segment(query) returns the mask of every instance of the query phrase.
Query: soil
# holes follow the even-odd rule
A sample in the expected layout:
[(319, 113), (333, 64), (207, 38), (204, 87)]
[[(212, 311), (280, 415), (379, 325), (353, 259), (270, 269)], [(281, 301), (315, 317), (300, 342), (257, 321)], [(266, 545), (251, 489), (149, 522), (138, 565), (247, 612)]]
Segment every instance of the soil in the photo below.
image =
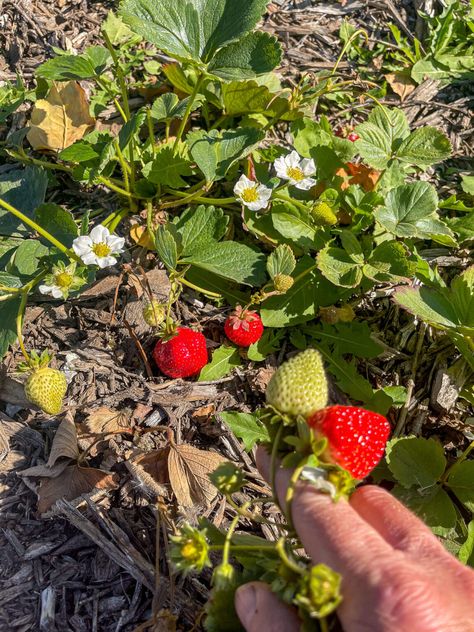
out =
[[(16, 347), (5, 359), (0, 377), (0, 458), (0, 591), (0, 632), (54, 631), (95, 632), (197, 630), (208, 591), (209, 576), (173, 577), (166, 561), (166, 523), (195, 518), (198, 512), (224, 528), (233, 515), (217, 497), (206, 510), (175, 510), (172, 503), (156, 504), (156, 491), (147, 477), (146, 455), (168, 444), (165, 428), (171, 428), (177, 444), (186, 443), (203, 450), (212, 449), (243, 466), (253, 482), (242, 497), (265, 487), (252, 459), (215, 415), (222, 410), (251, 410), (261, 398), (272, 371), (286, 353), (269, 357), (265, 363), (235, 370), (231, 377), (211, 383), (162, 379), (145, 359), (153, 348), (153, 334), (140, 317), (146, 285), (158, 295), (168, 292), (165, 272), (152, 267), (149, 254), (98, 280), (80, 299), (61, 306), (45, 301), (27, 309), (25, 332), (31, 348), (47, 348), (55, 353), (57, 365), (68, 370), (71, 380), (66, 416), (52, 419), (29, 407), (18, 377), (11, 375), (21, 357)], [(446, 369), (454, 360), (442, 339), (391, 303), (389, 291), (380, 290), (360, 304), (356, 315), (369, 321), (387, 346), (384, 356), (364, 363), (363, 370), (376, 386), (412, 383), (412, 395), (406, 407), (393, 413), (391, 421), (416, 434), (440, 436), (448, 452), (466, 444), (468, 410), (461, 401), (452, 403), (453, 384), (446, 381)], [(270, 5), (263, 28), (278, 35), (285, 49), (283, 73), (289, 82), (296, 82), (301, 71), (331, 68), (340, 52), (338, 31), (344, 18), (367, 29), (372, 40), (386, 38), (386, 25), (390, 20), (411, 36), (420, 27), (412, 1), (401, 2), (348, 0), (333, 3), (281, 0)], [(85, 0), (0, 0), (0, 80), (14, 80), (17, 73), (29, 83), (36, 67), (53, 53), (53, 47), (79, 51), (97, 40), (99, 26), (112, 4)], [(404, 108), (413, 126), (432, 124), (445, 130), (454, 145), (453, 159), (441, 170), (429, 174), (445, 192), (451, 190), (453, 173), (468, 169), (473, 137), (468, 108), (474, 97), (466, 89), (454, 86), (441, 90), (435, 82), (424, 82), (402, 104), (394, 94), (385, 101)], [(36, 477), (20, 475), (23, 469), (45, 465), (58, 424), (74, 419), (79, 433), (79, 447), (87, 452), (88, 465), (114, 473), (98, 491), (60, 502), (40, 516), (37, 504), (49, 494), (44, 480), (39, 490)], [(202, 297), (187, 290), (178, 302), (176, 315), (183, 323), (202, 328), (211, 346), (220, 344), (225, 311), (203, 301)], [(130, 431), (104, 434), (98, 445), (90, 443), (90, 416), (105, 407), (121, 415), (121, 425)], [(84, 208), (92, 201), (109, 209), (115, 202), (105, 190), (97, 192), (69, 191)], [(453, 258), (441, 247), (431, 252), (431, 259), (455, 272), (466, 264), (462, 254)], [(350, 62), (341, 62), (340, 71), (352, 78), (356, 71)], [(365, 109), (354, 104), (354, 121), (365, 114)], [(260, 534), (273, 540), (273, 531), (266, 526)]]

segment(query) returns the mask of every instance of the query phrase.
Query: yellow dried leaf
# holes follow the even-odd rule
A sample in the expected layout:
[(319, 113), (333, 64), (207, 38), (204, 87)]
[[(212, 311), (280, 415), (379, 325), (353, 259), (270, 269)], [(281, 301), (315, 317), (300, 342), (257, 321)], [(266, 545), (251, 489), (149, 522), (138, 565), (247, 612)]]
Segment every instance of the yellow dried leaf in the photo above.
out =
[(137, 245), (147, 249), (148, 250), (154, 250), (155, 246), (151, 237), (146, 227), (136, 224), (130, 228), (130, 236)]
[(54, 82), (46, 98), (38, 100), (33, 107), (27, 138), (34, 150), (46, 150), (61, 151), (83, 137), (95, 125), (95, 119), (89, 115), (89, 104), (84, 89), (75, 81), (68, 82)]
[(415, 82), (408, 76), (402, 73), (394, 72), (396, 73), (392, 73), (384, 75), (386, 79), (394, 93), (400, 96), (400, 100), (403, 101), (410, 94), (415, 90), (416, 86)]
[(88, 431), (93, 434), (115, 433), (126, 429), (130, 430), (130, 415), (125, 411), (119, 411), (105, 407), (99, 407), (91, 412), (86, 419), (84, 424)]
[(200, 450), (187, 444), (175, 445), (171, 444), (168, 459), (168, 470), (171, 487), (179, 504), (183, 507), (192, 507), (196, 505), (204, 505), (209, 506), (217, 494), (217, 490), (208, 477), (219, 465), (227, 460), (215, 452)]

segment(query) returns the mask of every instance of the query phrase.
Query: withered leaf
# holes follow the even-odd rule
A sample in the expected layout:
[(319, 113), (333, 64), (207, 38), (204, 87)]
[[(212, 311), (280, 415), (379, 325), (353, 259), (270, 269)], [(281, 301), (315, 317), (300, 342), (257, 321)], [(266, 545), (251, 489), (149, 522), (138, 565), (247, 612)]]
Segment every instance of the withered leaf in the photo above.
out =
[(89, 104), (84, 89), (76, 81), (54, 82), (46, 98), (37, 100), (31, 113), (30, 126), (27, 137), (34, 150), (48, 150), (59, 151), (64, 149), (83, 137), (95, 125), (95, 120), (89, 115)]
[(0, 472), (5, 473), (17, 471), (23, 467), (27, 464), (27, 458), (24, 454), (19, 451), (15, 450), (10, 450), (6, 456), (0, 462)]
[(207, 476), (216, 469), (221, 463), (226, 462), (225, 458), (215, 452), (200, 450), (187, 444), (171, 445), (168, 457), (168, 470), (171, 487), (179, 504), (184, 507), (191, 507), (195, 505), (204, 505), (209, 506), (217, 494), (217, 490)]
[(130, 430), (130, 416), (128, 412), (124, 411), (119, 411), (105, 407), (100, 407), (90, 412), (90, 413), (84, 422), (84, 426), (90, 433), (95, 434), (114, 433), (126, 429)]
[(133, 454), (125, 463), (132, 475), (144, 486), (147, 491), (152, 493), (159, 497), (169, 496), (165, 485), (168, 481), (167, 464), (168, 452), (169, 448), (163, 448), (144, 453), (140, 452)]
[(77, 433), (75, 424), (71, 416), (68, 414), (63, 420), (59, 426), (54, 437), (47, 465), (48, 467), (52, 467), (59, 458), (77, 459), (79, 455), (79, 451), (77, 443)]
[(3, 423), (0, 423), (0, 461), (4, 459), (7, 455), (9, 451), (9, 443), (8, 436), (3, 427)]
[(27, 468), (18, 472), (18, 475), (24, 477), (33, 477), (50, 478), (54, 478), (60, 475), (68, 465), (68, 461), (62, 461), (57, 463), (53, 467), (49, 467), (47, 464), (41, 464)]
[(94, 468), (83, 468), (76, 464), (66, 467), (60, 476), (53, 478), (42, 478), (38, 492), (38, 510), (40, 514), (45, 513), (58, 499), (74, 500), (83, 494), (92, 492), (95, 489), (115, 489), (117, 485), (113, 474)]
[(416, 83), (407, 75), (403, 73), (396, 72), (384, 75), (386, 79), (394, 93), (400, 96), (400, 100), (402, 101), (414, 91), (416, 87)]
[(151, 237), (147, 229), (147, 227), (136, 224), (130, 228), (130, 237), (137, 245), (152, 251), (156, 248)]

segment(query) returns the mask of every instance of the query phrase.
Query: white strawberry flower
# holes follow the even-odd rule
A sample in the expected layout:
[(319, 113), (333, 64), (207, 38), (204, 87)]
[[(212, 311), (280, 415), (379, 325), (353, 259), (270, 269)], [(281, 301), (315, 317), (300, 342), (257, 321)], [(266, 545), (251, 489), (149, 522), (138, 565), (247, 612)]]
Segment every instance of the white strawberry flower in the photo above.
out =
[(44, 283), (38, 287), (40, 293), (44, 295), (50, 295), (56, 299), (67, 299), (70, 292), (77, 290), (86, 282), (82, 277), (76, 275), (76, 264), (74, 263), (67, 266), (61, 261), (57, 265), (53, 266), (51, 273), (46, 275), (44, 279)]
[(280, 157), (275, 160), (274, 165), (278, 177), (282, 179), (288, 180), (290, 185), (294, 185), (297, 189), (308, 190), (317, 183), (311, 176), (315, 174), (316, 167), (313, 159), (301, 158), (297, 152), (294, 150), (285, 156)]
[(240, 202), (251, 210), (256, 211), (263, 209), (267, 206), (272, 193), (272, 190), (259, 182), (251, 180), (244, 175), (242, 175), (235, 185), (233, 191)]
[(124, 248), (125, 239), (112, 234), (106, 227), (99, 225), (92, 229), (89, 235), (80, 236), (74, 239), (72, 246), (74, 251), (86, 265), (96, 265), (100, 268), (105, 268), (113, 265), (117, 262), (116, 255), (122, 253)]

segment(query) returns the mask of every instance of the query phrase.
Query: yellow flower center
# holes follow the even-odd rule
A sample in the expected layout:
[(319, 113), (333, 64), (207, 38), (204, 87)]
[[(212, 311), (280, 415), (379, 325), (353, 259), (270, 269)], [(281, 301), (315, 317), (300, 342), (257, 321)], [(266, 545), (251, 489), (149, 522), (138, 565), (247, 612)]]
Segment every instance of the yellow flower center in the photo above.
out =
[(66, 272), (62, 272), (55, 276), (55, 284), (60, 288), (67, 288), (71, 286), (73, 281), (73, 277), (69, 274)]
[(291, 179), (297, 181), (302, 181), (305, 177), (305, 175), (302, 170), (298, 167), (289, 167), (287, 170), (287, 176)]
[(241, 197), (243, 201), (249, 203), (256, 202), (258, 199), (258, 193), (256, 187), (246, 188), (241, 194)]
[(185, 543), (181, 549), (181, 554), (184, 559), (189, 560), (195, 559), (199, 554), (199, 552), (194, 542), (190, 541), (186, 543)]
[(95, 254), (100, 258), (108, 256), (111, 252), (111, 248), (104, 242), (100, 242), (93, 245), (92, 249)]

